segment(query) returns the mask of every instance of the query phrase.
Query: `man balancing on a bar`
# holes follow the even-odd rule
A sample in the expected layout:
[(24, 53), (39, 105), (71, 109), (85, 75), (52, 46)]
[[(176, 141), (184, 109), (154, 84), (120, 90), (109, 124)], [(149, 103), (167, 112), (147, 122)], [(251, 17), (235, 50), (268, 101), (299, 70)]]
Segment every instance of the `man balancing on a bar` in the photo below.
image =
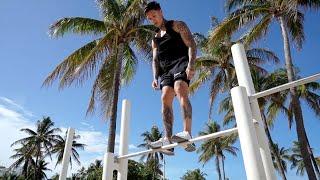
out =
[[(189, 83), (195, 72), (196, 45), (192, 35), (189, 29), (185, 23), (181, 21), (168, 20), (164, 19), (162, 11), (159, 3), (152, 1), (154, 2), (149, 2), (145, 8), (145, 14), (150, 22), (157, 27), (156, 34), (152, 41), (153, 57), (153, 76), (152, 87), (157, 90), (159, 84), (162, 92), (162, 116), (165, 129), (165, 137), (162, 137), (160, 140), (150, 143), (151, 148), (156, 148), (176, 142), (178, 143), (187, 141), (191, 138), (192, 108), (188, 96), (189, 92), (188, 89)], [(175, 96), (178, 98), (182, 112), (184, 121), (183, 122), (183, 131), (172, 136), (173, 116), (172, 102)], [(185, 143), (184, 147), (186, 151), (190, 152), (195, 150), (195, 146), (194, 143)], [(173, 148), (171, 149), (161, 151), (168, 155), (174, 155)], [(159, 80), (160, 84), (157, 83), (159, 78)]]

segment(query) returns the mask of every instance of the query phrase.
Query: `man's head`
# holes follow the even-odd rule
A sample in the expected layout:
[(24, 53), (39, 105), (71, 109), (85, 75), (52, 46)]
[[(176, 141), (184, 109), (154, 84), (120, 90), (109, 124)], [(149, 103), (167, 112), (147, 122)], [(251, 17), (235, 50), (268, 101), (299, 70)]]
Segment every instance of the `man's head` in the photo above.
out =
[(160, 27), (162, 25), (163, 21), (163, 16), (161, 8), (159, 3), (153, 1), (148, 3), (144, 10), (145, 14), (150, 22), (157, 27)]

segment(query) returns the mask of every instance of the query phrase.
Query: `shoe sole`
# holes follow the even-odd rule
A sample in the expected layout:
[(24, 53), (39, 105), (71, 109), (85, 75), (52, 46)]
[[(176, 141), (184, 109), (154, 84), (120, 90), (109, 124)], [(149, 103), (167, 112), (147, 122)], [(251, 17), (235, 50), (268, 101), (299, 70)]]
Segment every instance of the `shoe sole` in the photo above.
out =
[[(174, 154), (175, 153), (166, 149), (161, 149), (163, 150), (158, 151), (166, 155), (173, 156)], [(159, 149), (163, 146), (151, 146), (150, 144), (151, 149), (156, 150), (154, 149)]]
[(154, 146), (150, 144), (149, 144), (151, 148), (152, 149), (156, 149), (161, 148), (161, 144), (160, 146), (158, 145), (159, 146)]
[(169, 156), (173, 156), (174, 154), (174, 152), (164, 149), (160, 151), (158, 151), (164, 154)]
[[(192, 152), (196, 150), (195, 145), (194, 143), (188, 143), (190, 144), (183, 145), (184, 149), (188, 152)], [(182, 143), (188, 141), (188, 139), (185, 139), (175, 135), (174, 134), (171, 138), (171, 139), (173, 142)]]

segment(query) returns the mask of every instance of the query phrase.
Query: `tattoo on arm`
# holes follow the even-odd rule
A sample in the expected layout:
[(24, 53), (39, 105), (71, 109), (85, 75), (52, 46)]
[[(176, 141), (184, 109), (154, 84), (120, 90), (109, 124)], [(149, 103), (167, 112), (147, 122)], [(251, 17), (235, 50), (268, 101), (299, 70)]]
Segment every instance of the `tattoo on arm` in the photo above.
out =
[(180, 33), (182, 39), (185, 44), (188, 48), (189, 62), (188, 66), (190, 69), (194, 69), (195, 65), (196, 53), (197, 49), (196, 48), (196, 44), (190, 31), (186, 24), (182, 21), (175, 21), (173, 27), (173, 28), (176, 32)]
[(157, 49), (156, 45), (152, 39), (152, 43), (153, 57), (152, 66), (153, 72), (153, 76), (154, 80), (157, 80), (159, 76), (159, 62), (157, 56)]

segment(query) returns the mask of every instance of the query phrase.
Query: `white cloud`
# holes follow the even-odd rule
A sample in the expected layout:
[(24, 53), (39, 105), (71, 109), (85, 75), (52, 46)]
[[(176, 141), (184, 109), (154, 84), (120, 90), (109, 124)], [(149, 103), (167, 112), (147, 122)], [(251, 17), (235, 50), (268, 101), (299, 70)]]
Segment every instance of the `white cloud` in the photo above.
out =
[(23, 107), (12, 100), (8, 98), (4, 97), (0, 97), (0, 103), (6, 105), (7, 107), (11, 107), (11, 108), (16, 110), (17, 111), (22, 113), (20, 114), (24, 114), (26, 116), (33, 117), (34, 115), (33, 113), (28, 110), (27, 110)]
[[(14, 161), (8, 157), (14, 154), (13, 153), (12, 149), (13, 149), (10, 145), (15, 141), (24, 137), (24, 133), (20, 131), (20, 129), (25, 128), (32, 128), (34, 123), (26, 118), (27, 115), (17, 111), (16, 109), (9, 109), (13, 107), (10, 107), (6, 106), (3, 102), (3, 98), (1, 98), (0, 105), (0, 130), (1, 128), (0, 145), (1, 152), (0, 155), (0, 165), (10, 166), (9, 165)], [(9, 102), (11, 101), (6, 101)]]
[[(20, 131), (20, 129), (25, 128), (35, 129), (35, 122), (30, 118), (35, 117), (33, 113), (28, 111), (22, 106), (17, 103), (13, 100), (4, 97), (0, 97), (0, 128), (1, 132), (0, 141), (0, 147), (1, 151), (0, 156), (0, 165), (3, 165), (7, 167), (11, 165), (14, 160), (9, 158), (13, 153), (13, 148), (9, 146), (13, 143), (13, 142), (26, 136), (25, 133)], [(84, 151), (78, 151), (80, 155), (81, 166), (87, 167), (91, 163), (96, 159), (102, 159), (107, 146), (107, 134), (100, 131), (95, 130), (93, 126), (85, 122), (81, 122), (82, 126), (75, 130), (76, 134), (80, 136), (79, 142), (85, 144), (86, 144)], [(56, 158), (54, 154), (53, 156), (52, 163), (49, 164), (49, 168), (53, 170), (52, 172), (47, 172), (49, 177), (54, 174), (60, 172), (61, 168), (59, 164), (55, 169)], [(119, 135), (116, 135), (116, 143), (115, 152), (118, 152), (119, 146)], [(73, 165), (72, 172), (76, 172), (81, 167), (74, 163)], [(135, 150), (134, 151), (138, 150), (137, 146), (130, 144), (129, 147), (129, 151)], [(67, 128), (65, 127), (60, 127), (61, 131), (62, 129), (61, 135), (65, 135), (64, 134)]]

